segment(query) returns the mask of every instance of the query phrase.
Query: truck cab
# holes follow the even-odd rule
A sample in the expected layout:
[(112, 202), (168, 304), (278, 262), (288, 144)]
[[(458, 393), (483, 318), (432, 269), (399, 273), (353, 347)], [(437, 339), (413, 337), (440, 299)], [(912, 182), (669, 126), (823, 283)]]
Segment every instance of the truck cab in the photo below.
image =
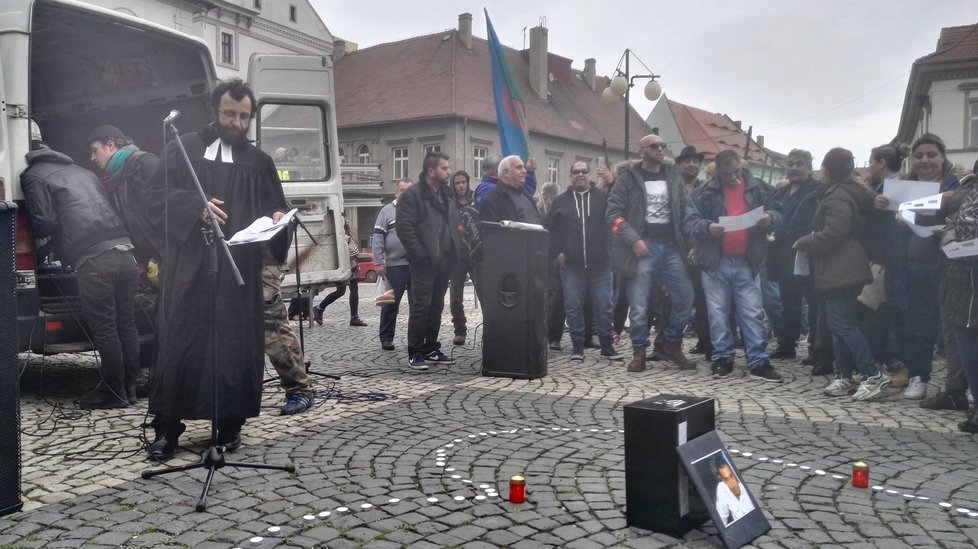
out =
[[(181, 113), (176, 125), (183, 133), (201, 128), (211, 122), (210, 94), (216, 82), (213, 60), (203, 40), (128, 15), (71, 0), (0, 0), (0, 98), (3, 110), (0, 120), (0, 195), (18, 206), (15, 237), (17, 280), (18, 351), (43, 353), (74, 352), (92, 349), (78, 299), (74, 272), (51, 255), (41, 252), (33, 236), (19, 177), (26, 166), (25, 154), (30, 151), (30, 121), (36, 122), (47, 145), (72, 157), (79, 166), (93, 169), (85, 139), (92, 128), (102, 124), (116, 125), (143, 150), (160, 155), (166, 134), (161, 121), (174, 109)], [(255, 144), (270, 154), (281, 147), (295, 154), (281, 161), (279, 171), (288, 202), (296, 209), (311, 234), (297, 233), (298, 255), (290, 256), (290, 266), (302, 268), (302, 284), (314, 291), (350, 278), (351, 270), (342, 233), (342, 198), (334, 112), (331, 60), (316, 56), (253, 54), (247, 74), (259, 104), (251, 130)], [(137, 296), (137, 321), (144, 344), (142, 354), (145, 364), (153, 359), (156, 289), (147, 279)], [(284, 291), (295, 292), (295, 276), (286, 280)]]

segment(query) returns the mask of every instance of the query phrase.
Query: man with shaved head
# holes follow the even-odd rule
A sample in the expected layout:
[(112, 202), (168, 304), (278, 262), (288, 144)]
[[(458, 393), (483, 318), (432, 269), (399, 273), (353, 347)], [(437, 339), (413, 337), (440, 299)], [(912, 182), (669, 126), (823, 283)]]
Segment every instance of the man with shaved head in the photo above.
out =
[(671, 167), (664, 164), (666, 145), (658, 135), (650, 134), (640, 139), (639, 146), (642, 160), (626, 169), (616, 180), (609, 195), (606, 216), (612, 234), (611, 263), (614, 270), (628, 279), (628, 297), (630, 328), (633, 355), (627, 369), (631, 372), (639, 372), (645, 369), (646, 350), (650, 330), (648, 312), (654, 284), (662, 284), (668, 290), (671, 306), (667, 328), (656, 337), (655, 347), (658, 352), (683, 370), (696, 369), (696, 364), (685, 356), (681, 347), (685, 327), (690, 319), (694, 293), (685, 265), (686, 250), (682, 230), (686, 199), (682, 181)]

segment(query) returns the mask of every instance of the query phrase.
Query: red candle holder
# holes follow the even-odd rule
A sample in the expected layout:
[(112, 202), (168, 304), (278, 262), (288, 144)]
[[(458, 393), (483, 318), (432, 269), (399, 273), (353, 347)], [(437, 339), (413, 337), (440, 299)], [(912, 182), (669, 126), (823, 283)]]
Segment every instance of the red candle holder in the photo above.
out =
[(516, 504), (521, 504), (525, 502), (525, 478), (521, 476), (517, 475), (511, 477), (509, 489), (509, 502)]
[(858, 488), (868, 488), (869, 484), (869, 468), (867, 464), (863, 462), (857, 462), (853, 464), (852, 471), (852, 486)]

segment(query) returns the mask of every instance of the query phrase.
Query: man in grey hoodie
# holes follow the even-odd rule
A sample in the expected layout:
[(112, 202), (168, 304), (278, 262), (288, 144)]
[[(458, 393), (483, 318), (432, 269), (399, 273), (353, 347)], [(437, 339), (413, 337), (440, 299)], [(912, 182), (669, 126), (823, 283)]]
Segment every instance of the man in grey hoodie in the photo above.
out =
[(375, 269), (378, 276), (386, 279), (394, 291), (395, 303), (382, 306), (379, 334), (383, 350), (394, 350), (393, 341), (399, 305), (404, 292), (409, 288), (411, 277), (405, 249), (397, 235), (395, 228), (397, 199), (414, 184), (411, 179), (402, 179), (396, 183), (394, 201), (382, 208), (375, 223), (372, 249), (374, 256)]

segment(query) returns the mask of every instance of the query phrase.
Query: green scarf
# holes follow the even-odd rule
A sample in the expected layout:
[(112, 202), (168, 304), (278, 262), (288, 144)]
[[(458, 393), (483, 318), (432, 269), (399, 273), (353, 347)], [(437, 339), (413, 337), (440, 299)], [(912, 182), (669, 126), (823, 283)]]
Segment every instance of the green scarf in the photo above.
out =
[(109, 174), (113, 174), (123, 167), (124, 164), (131, 154), (139, 150), (135, 145), (130, 144), (116, 151), (108, 163), (106, 170)]

